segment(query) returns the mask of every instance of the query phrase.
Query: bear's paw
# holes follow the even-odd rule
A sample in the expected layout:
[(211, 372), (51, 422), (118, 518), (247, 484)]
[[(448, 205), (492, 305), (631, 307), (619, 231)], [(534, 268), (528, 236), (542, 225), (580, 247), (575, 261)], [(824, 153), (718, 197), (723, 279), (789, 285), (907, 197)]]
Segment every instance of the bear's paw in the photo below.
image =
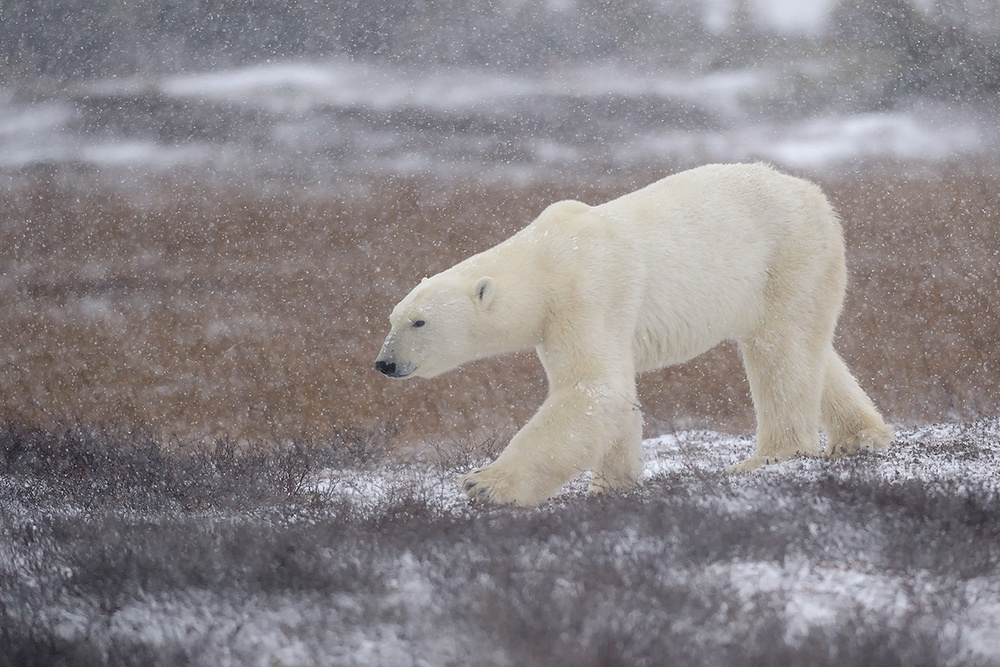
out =
[(846, 439), (835, 443), (831, 442), (826, 448), (825, 455), (831, 458), (856, 455), (862, 452), (877, 452), (887, 450), (892, 438), (891, 428), (887, 427), (865, 429)]
[(516, 488), (513, 475), (505, 471), (495, 464), (476, 469), (460, 478), (461, 488), (473, 503), (489, 503), (505, 505), (515, 505), (525, 507), (535, 507), (546, 498), (534, 496)]

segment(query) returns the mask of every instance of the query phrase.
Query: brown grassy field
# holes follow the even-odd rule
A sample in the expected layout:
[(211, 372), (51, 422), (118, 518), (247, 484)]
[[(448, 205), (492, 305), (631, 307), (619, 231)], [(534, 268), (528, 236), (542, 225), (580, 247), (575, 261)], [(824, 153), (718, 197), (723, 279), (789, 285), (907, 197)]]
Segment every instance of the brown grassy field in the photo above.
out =
[[(631, 190), (664, 174), (633, 174), (597, 183), (547, 182), (527, 184), (376, 178), (331, 191), (262, 192), (253, 187), (164, 182), (139, 194), (103, 184), (101, 178), (65, 173), (68, 167), (22, 178), (0, 201), (0, 416), (136, 424), (185, 440), (209, 437), (267, 439), (324, 435), (333, 430), (396, 422), (403, 427), (401, 443), (465, 441), (512, 430), (527, 420), (545, 395), (544, 375), (532, 353), (478, 362), (436, 380), (400, 383), (387, 380), (372, 369), (392, 305), (420, 279), (510, 235), (555, 199), (571, 196), (594, 204)], [(908, 170), (900, 166), (875, 166), (822, 183), (844, 219), (851, 283), (838, 334), (838, 348), (889, 419), (903, 424), (995, 416), (1000, 400), (997, 297), (1000, 292), (1000, 166), (974, 164)], [(744, 433), (754, 428), (748, 391), (734, 346), (726, 345), (691, 363), (645, 376), (639, 385), (649, 434), (696, 426)]]

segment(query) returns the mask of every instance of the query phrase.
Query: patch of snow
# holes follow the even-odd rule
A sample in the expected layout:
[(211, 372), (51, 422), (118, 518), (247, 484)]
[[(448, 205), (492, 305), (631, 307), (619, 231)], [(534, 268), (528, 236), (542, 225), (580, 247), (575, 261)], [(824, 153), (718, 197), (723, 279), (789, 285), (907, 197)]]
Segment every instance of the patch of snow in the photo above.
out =
[(966, 595), (970, 602), (964, 613), (962, 636), (963, 644), (968, 653), (976, 657), (995, 658), (1000, 657), (1000, 584), (994, 581), (971, 580), (965, 583)]
[[(535, 175), (582, 164), (605, 170), (677, 161), (684, 164), (764, 159), (792, 168), (818, 169), (857, 159), (884, 158), (938, 160), (995, 150), (996, 122), (987, 114), (915, 102), (912, 108), (889, 113), (830, 115), (790, 121), (766, 108), (788, 95), (785, 72), (765, 69), (702, 72), (638, 71), (613, 64), (556, 68), (536, 73), (509, 73), (442, 68), (426, 71), (345, 61), (276, 63), (151, 79), (109, 79), (86, 84), (65, 101), (23, 105), (0, 91), (0, 167), (11, 167), (40, 162), (82, 162), (107, 167), (198, 165), (218, 170), (232, 168), (294, 174), (290, 166), (327, 169), (329, 163), (344, 169), (423, 174), (467, 169), (472, 163), (489, 172)], [(153, 113), (169, 113), (197, 127), (206, 118), (228, 113), (217, 136), (191, 139), (182, 134), (157, 135), (154, 114), (137, 123), (102, 114), (104, 97), (148, 98)], [(808, 71), (803, 76), (822, 75), (822, 64), (797, 64)], [(566, 130), (563, 123), (579, 121), (588, 127), (582, 134)], [(679, 121), (671, 110), (678, 106), (690, 110), (691, 118)], [(515, 146), (513, 155), (496, 146)], [(203, 107), (203, 102), (221, 105), (218, 109)], [(164, 102), (183, 102), (175, 108)]]
[(757, 21), (765, 26), (786, 34), (819, 34), (823, 32), (834, 5), (834, 0), (812, 0), (806, 3), (799, 0), (752, 0), (751, 4)]
[(156, 164), (162, 167), (167, 167), (200, 161), (207, 157), (208, 150), (198, 145), (190, 145), (166, 147), (156, 143), (147, 141), (130, 141), (126, 142), (111, 142), (84, 146), (80, 151), (79, 156), (83, 161), (99, 165)]
[[(834, 0), (812, 0), (808, 3), (797, 0), (751, 0), (747, 8), (751, 10), (752, 20), (758, 24), (785, 34), (820, 34), (824, 31), (834, 5)], [(738, 10), (745, 5), (739, 0), (702, 0), (702, 19), (706, 28), (716, 33), (722, 33), (732, 28)]]
[(818, 171), (822, 168), (860, 159), (897, 158), (916, 160), (941, 160), (974, 154), (982, 148), (984, 137), (972, 122), (959, 122), (944, 126), (934, 118), (922, 118), (910, 111), (850, 116), (832, 116), (783, 125), (768, 124), (744, 126), (718, 131), (670, 131), (641, 137), (615, 150), (616, 160), (625, 163), (654, 163), (669, 159), (695, 159), (702, 162), (720, 162), (765, 159), (785, 167)]
[(0, 138), (8, 140), (55, 128), (69, 120), (72, 114), (67, 107), (60, 105), (43, 105), (29, 109), (17, 109), (0, 107)]
[(958, 125), (948, 128), (937, 127), (919, 120), (908, 114), (890, 114), (886, 113), (811, 120), (791, 128), (777, 137), (773, 144), (758, 149), (766, 156), (782, 164), (798, 167), (813, 168), (854, 158), (892, 156), (905, 159), (942, 159), (954, 154), (973, 151), (979, 145), (979, 136), (972, 127)]
[[(871, 455), (866, 461), (872, 475), (889, 483), (899, 483), (911, 479), (936, 482), (962, 480), (1000, 494), (1000, 421), (983, 422), (981, 444), (973, 453), (951, 449), (948, 441), (960, 436), (966, 427), (955, 424), (941, 424), (909, 429), (898, 429), (889, 451)], [(362, 513), (375, 511), (398, 498), (403, 489), (415, 489), (420, 500), (441, 511), (461, 513), (468, 510), (468, 501), (458, 486), (458, 479), (466, 470), (448, 470), (425, 464), (400, 464), (368, 470), (328, 470), (312, 481), (312, 490), (352, 504)], [(713, 478), (722, 475), (726, 467), (748, 458), (754, 450), (754, 437), (747, 435), (737, 436), (693, 429), (665, 435), (643, 441), (645, 459), (641, 481), (648, 482), (662, 477)], [(733, 503), (728, 509), (733, 512), (746, 511), (763, 479), (793, 475), (815, 480), (829, 474), (836, 462), (820, 457), (803, 457), (760, 468), (754, 473), (727, 478), (739, 496), (716, 498), (716, 502)], [(589, 480), (584, 474), (566, 486), (563, 494), (583, 494)], [(913, 443), (929, 441), (942, 444), (935, 446), (922, 445), (914, 454)]]
[(446, 471), (427, 465), (399, 465), (368, 470), (327, 470), (312, 481), (309, 490), (352, 505), (363, 514), (377, 511), (405, 493), (410, 496), (415, 495), (432, 507), (444, 512), (456, 512), (468, 507), (468, 500), (458, 487), (459, 471)]
[[(54, 608), (33, 610), (69, 642), (91, 634), (94, 622), (106, 623), (108, 642), (168, 650), (196, 650), (198, 664), (289, 665), (326, 664), (457, 664), (472, 657), (489, 664), (509, 664), (509, 655), (474, 653), (481, 645), (466, 627), (434, 625), (449, 614), (440, 597), (441, 565), (403, 549), (376, 564), (386, 575), (384, 588), (321, 594), (299, 591), (259, 593), (232, 600), (211, 591), (193, 587), (130, 600), (109, 614), (94, 614), (98, 601), (69, 596)], [(994, 575), (964, 579), (924, 570), (901, 572), (871, 566), (862, 549), (870, 535), (864, 527), (842, 532), (838, 517), (820, 508), (819, 515), (830, 518), (812, 531), (836, 531), (839, 554), (857, 554), (857, 560), (840, 562), (792, 556), (784, 560), (720, 559), (685, 570), (664, 571), (657, 581), (695, 583), (699, 588), (732, 590), (745, 607), (731, 615), (740, 619), (752, 618), (754, 605), (774, 605), (785, 622), (784, 642), (793, 647), (808, 639), (813, 631), (839, 627), (843, 621), (880, 623), (888, 633), (909, 627), (914, 616), (940, 619), (944, 639), (958, 648), (955, 664), (991, 664), (1000, 658), (1000, 583)], [(996, 490), (1000, 458), (1000, 420), (984, 420), (971, 425), (945, 424), (899, 429), (889, 452), (866, 457), (858, 463), (889, 484), (909, 478), (958, 481)], [(425, 503), (446, 514), (463, 515), (471, 511), (456, 481), (463, 471), (424, 464), (399, 464), (364, 470), (329, 470), (312, 482), (312, 490), (352, 505), (364, 516), (401, 498)], [(691, 430), (648, 439), (643, 444), (647, 460), (643, 484), (668, 476), (719, 479), (722, 468), (751, 454), (754, 438)], [(839, 464), (821, 459), (797, 459), (727, 480), (726, 493), (714, 493), (716, 506), (737, 516), (751, 514), (763, 502), (810, 503), (809, 497), (782, 498), (769, 491), (768, 479), (793, 476), (806, 479), (835, 471)], [(629, 563), (637, 554), (658, 554), (672, 534), (643, 534), (624, 524), (615, 537), (614, 554)], [(511, 550), (526, 574), (558, 554), (544, 548)], [(573, 602), (584, 582), (558, 579), (551, 596)], [(24, 577), (26, 569), (11, 560), (11, 551), (0, 544), (0, 569)], [(733, 627), (705, 627), (706, 642), (721, 643)], [(476, 590), (493, 592), (488, 574), (480, 572)], [(569, 496), (584, 493), (585, 479), (569, 484)], [(677, 624), (696, 623), (697, 619), (677, 618)], [(579, 544), (579, 557), (586, 558), (586, 544)], [(577, 545), (577, 534), (561, 538)]]

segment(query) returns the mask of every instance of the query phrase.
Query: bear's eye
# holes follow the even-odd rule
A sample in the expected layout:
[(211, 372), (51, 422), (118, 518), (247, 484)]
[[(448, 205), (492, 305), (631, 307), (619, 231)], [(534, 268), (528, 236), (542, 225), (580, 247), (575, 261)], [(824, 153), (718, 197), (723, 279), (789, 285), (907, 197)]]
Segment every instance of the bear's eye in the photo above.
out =
[(415, 320), (412, 324), (412, 327), (417, 328), (423, 327), (426, 323), (423, 319), (417, 319), (419, 320)]

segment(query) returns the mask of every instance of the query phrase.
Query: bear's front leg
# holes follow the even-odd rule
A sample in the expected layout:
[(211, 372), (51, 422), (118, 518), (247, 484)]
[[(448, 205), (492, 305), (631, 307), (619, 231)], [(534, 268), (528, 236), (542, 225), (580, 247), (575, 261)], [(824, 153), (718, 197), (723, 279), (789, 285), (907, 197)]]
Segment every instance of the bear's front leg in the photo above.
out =
[[(601, 383), (579, 383), (570, 388), (550, 394), (534, 417), (517, 433), (508, 446), (493, 463), (461, 477), (461, 487), (471, 500), (534, 507), (557, 494), (562, 486), (576, 476), (599, 465), (613, 445), (631, 439), (637, 417), (635, 413), (636, 407), (626, 391), (616, 391)], [(632, 461), (627, 474), (638, 474)], [(616, 483), (619, 472), (615, 466)]]

